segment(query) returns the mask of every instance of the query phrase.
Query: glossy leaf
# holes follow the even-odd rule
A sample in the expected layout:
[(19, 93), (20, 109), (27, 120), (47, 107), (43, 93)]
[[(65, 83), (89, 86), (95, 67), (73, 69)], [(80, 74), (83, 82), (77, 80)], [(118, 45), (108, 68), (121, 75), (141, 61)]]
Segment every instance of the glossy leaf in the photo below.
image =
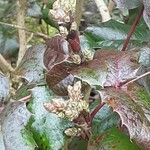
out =
[(94, 59), (88, 62), (84, 63), (78, 67), (71, 71), (71, 73), (92, 85), (108, 86), (112, 86), (117, 87), (121, 84), (135, 77), (139, 67), (138, 62), (137, 64), (138, 52), (136, 55), (136, 52), (122, 52), (108, 51), (100, 50), (96, 52), (94, 56)]
[(150, 49), (147, 45), (146, 47), (141, 48), (139, 60), (139, 64), (140, 62), (143, 66), (150, 67)]
[(10, 61), (14, 60), (12, 61), (14, 62), (17, 56), (17, 55), (19, 48), (19, 42), (18, 44), (15, 34), (14, 36), (14, 32), (15, 30), (9, 27), (3, 26), (5, 25), (0, 25), (0, 52), (4, 57)]
[(44, 86), (38, 87), (36, 87), (31, 90), (33, 99), (32, 102), (29, 103), (28, 107), (30, 111), (34, 114), (30, 120), (30, 121), (27, 126), (27, 129), (31, 131), (39, 149), (46, 150), (58, 150), (64, 146), (65, 141), (65, 137), (63, 133), (64, 131), (70, 124), (66, 121), (57, 117), (57, 115), (50, 113), (46, 111), (43, 105), (44, 102), (50, 102), (53, 96), (52, 96), (53, 94)]
[(142, 92), (144, 95), (143, 97), (139, 97), (139, 95), (138, 93), (143, 89), (139, 87), (140, 88), (136, 89), (138, 86), (137, 85), (135, 86), (128, 87), (127, 91), (123, 91), (119, 89), (115, 89), (111, 88), (105, 89), (104, 91), (100, 91), (101, 97), (102, 97), (102, 101), (104, 101), (113, 108), (114, 111), (118, 113), (121, 119), (122, 123), (128, 130), (130, 137), (130, 139), (132, 139), (143, 149), (148, 149), (150, 146), (150, 128), (149, 115), (145, 115), (150, 111), (149, 106), (150, 97), (149, 95)]
[[(126, 38), (130, 28), (130, 25), (123, 24), (113, 20), (111, 20), (105, 23), (103, 23), (98, 27), (89, 27), (86, 29), (84, 34), (89, 42), (90, 45), (94, 48), (106, 48), (120, 50), (124, 41)], [(130, 40), (130, 44), (129, 48), (132, 48), (134, 44), (135, 45), (139, 45), (140, 46), (141, 44), (148, 43), (148, 42), (150, 38), (150, 31), (147, 29), (146, 28), (143, 32), (143, 28), (139, 27), (137, 27), (135, 32), (133, 34)]]
[(121, 9), (132, 9), (137, 7), (140, 6), (144, 5), (144, 9), (143, 16), (145, 21), (149, 28), (150, 28), (150, 16), (149, 18), (150, 14), (150, 10), (149, 9), (150, 5), (150, 1), (148, 0), (142, 0), (144, 1), (136, 0), (131, 0), (133, 1), (127, 0), (116, 0), (117, 6), (118, 7)]
[(29, 111), (27, 110), (26, 105), (25, 103), (19, 102), (14, 102), (9, 104), (8, 104), (2, 114), (1, 122), (2, 124), (1, 129), (2, 127), (2, 134), (5, 145), (5, 149), (10, 150), (21, 150), (19, 149), (26, 150), (34, 150), (36, 146), (36, 144), (33, 138), (32, 139), (32, 133), (28, 139), (26, 135), (28, 134), (26, 131), (25, 127), (27, 123), (28, 122), (31, 115)]
[(130, 141), (129, 137), (125, 135), (115, 127), (112, 128), (108, 130), (101, 136), (97, 137), (96, 144), (93, 144), (93, 146), (90, 142), (89, 145), (88, 150), (96, 150), (94, 149), (103, 150), (140, 150), (140, 148), (132, 142)]
[(92, 137), (95, 137), (103, 135), (106, 131), (114, 126), (118, 127), (116, 126), (118, 126), (120, 122), (120, 118), (119, 118), (118, 114), (112, 111), (112, 108), (108, 107), (108, 105), (104, 105), (97, 113), (94, 118), (92, 125)]
[(85, 60), (87, 59), (88, 60), (92, 60), (95, 52), (96, 51), (92, 48), (94, 47), (90, 47), (92, 46), (90, 45), (87, 38), (83, 35), (81, 35), (80, 38), (80, 44), (81, 42), (80, 46), (81, 44), (81, 49), (83, 56)]
[(39, 5), (36, 1), (32, 1), (32, 0), (28, 2), (28, 6), (27, 13), (28, 16), (33, 17), (40, 18), (42, 15), (41, 9)]
[(44, 67), (45, 69), (43, 62), (43, 58), (44, 52), (46, 48), (46, 45), (37, 45), (35, 46), (34, 46), (28, 49), (25, 54), (15, 73), (18, 75), (19, 75), (23, 78), (25, 78), (29, 83), (33, 82), (31, 83), (38, 83), (44, 79)]
[(82, 149), (83, 150), (87, 150), (87, 146), (88, 142), (84, 140), (77, 137), (73, 138), (73, 139), (68, 145), (68, 150), (77, 150)]
[(5, 147), (3, 137), (2, 132), (0, 132), (0, 142), (1, 150), (5, 150)]
[(9, 79), (1, 73), (0, 74), (0, 104), (8, 100), (10, 90), (10, 86)]
[(116, 4), (117, 2), (117, 7), (124, 9), (132, 9), (137, 7), (141, 5), (141, 1), (139, 0), (135, 0), (129, 1), (131, 0), (115, 0)]
[(68, 58), (69, 56), (69, 50), (68, 43), (64, 38), (64, 37), (57, 35), (59, 36), (52, 37), (52, 38), (47, 40), (46, 42), (47, 48), (44, 54), (44, 59), (43, 59), (45, 67), (48, 69), (46, 70), (50, 70), (53, 66), (62, 62)]
[(149, 9), (150, 5), (150, 1), (148, 0), (143, 0), (144, 8), (143, 16), (145, 21), (147, 24), (150, 29), (150, 10)]

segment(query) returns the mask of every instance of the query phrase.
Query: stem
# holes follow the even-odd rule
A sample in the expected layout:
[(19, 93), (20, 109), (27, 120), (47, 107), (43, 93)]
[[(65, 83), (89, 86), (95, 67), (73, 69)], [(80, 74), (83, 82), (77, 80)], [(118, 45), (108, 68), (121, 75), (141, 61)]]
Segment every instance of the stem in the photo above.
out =
[(90, 115), (91, 123), (94, 117), (97, 113), (105, 104), (103, 101), (102, 103), (100, 103), (91, 113)]
[(82, 8), (84, 4), (84, 0), (76, 0), (76, 5), (75, 12), (76, 10), (75, 15), (75, 21), (77, 25), (78, 30), (79, 29), (80, 23), (82, 16)]
[(140, 12), (133, 23), (131, 27), (129, 32), (128, 33), (127, 38), (124, 42), (123, 47), (121, 51), (125, 51), (127, 47), (131, 37), (136, 28), (136, 27), (140, 20), (143, 14), (144, 6), (142, 6), (142, 8)]
[(102, 18), (102, 22), (106, 22), (110, 20), (111, 18), (109, 11), (104, 1), (105, 0), (94, 0), (96, 4)]
[(128, 82), (122, 85), (123, 86), (127, 86), (127, 85), (132, 83), (150, 74), (150, 71), (147, 72), (139, 76), (132, 80), (131, 80)]
[[(17, 3), (17, 24), (20, 26), (25, 27), (25, 13), (27, 2), (26, 0), (18, 0)], [(26, 51), (27, 46), (26, 35), (25, 31), (20, 29), (18, 29), (19, 38), (19, 42), (20, 46), (18, 55), (17, 66), (19, 65)]]
[(109, 0), (108, 7), (109, 13), (111, 14), (114, 8), (115, 4), (116, 3), (112, 0)]
[(14, 72), (14, 70), (11, 66), (0, 53), (0, 68), (2, 71), (2, 72), (6, 74), (6, 73), (10, 72)]
[(32, 31), (27, 29), (27, 28), (17, 25), (7, 23), (3, 22), (0, 21), (0, 24), (3, 25), (15, 28), (23, 30), (27, 31), (25, 32), (33, 33), (33, 35), (43, 38), (44, 40), (49, 38), (50, 37), (45, 34), (38, 32), (32, 32)]
[(31, 94), (29, 95), (24, 97), (18, 100), (18, 101), (25, 102), (27, 101), (32, 97)]

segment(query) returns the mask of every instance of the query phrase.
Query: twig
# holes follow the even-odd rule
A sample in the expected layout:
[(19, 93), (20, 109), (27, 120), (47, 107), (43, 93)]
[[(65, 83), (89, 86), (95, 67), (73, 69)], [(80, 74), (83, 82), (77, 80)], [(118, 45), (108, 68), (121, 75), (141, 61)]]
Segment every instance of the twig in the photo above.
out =
[(33, 33), (31, 33), (31, 34), (27, 40), (27, 42), (28, 44), (33, 37)]
[(31, 93), (30, 95), (24, 97), (18, 100), (18, 101), (22, 102), (26, 102), (32, 97)]
[(97, 6), (102, 18), (102, 22), (106, 22), (110, 20), (111, 18), (110, 13), (109, 15), (109, 11), (104, 1), (102, 0), (95, 0), (95, 2)]
[(150, 71), (147, 72), (139, 76), (132, 80), (131, 80), (128, 82), (122, 85), (123, 86), (127, 86), (127, 85), (132, 83), (150, 74)]
[(140, 12), (136, 18), (132, 26), (131, 27), (129, 32), (128, 33), (127, 38), (124, 42), (123, 47), (121, 51), (125, 51), (127, 47), (131, 37), (136, 28), (136, 27), (140, 20), (143, 14), (144, 6), (142, 6), (142, 8)]
[(102, 103), (101, 103), (91, 112), (90, 117), (91, 123), (93, 119), (96, 114), (105, 104), (103, 101)]
[(24, 27), (17, 25), (7, 23), (3, 22), (0, 21), (0, 24), (3, 25), (15, 28), (23, 30), (27, 31), (25, 32), (33, 33), (33, 35), (40, 37), (44, 39), (48, 39), (50, 37), (48, 35), (38, 32), (34, 32)]
[(109, 0), (108, 7), (109, 13), (111, 14), (114, 8), (115, 4), (116, 3), (112, 0)]
[[(19, 65), (26, 51), (27, 45), (26, 36), (26, 32), (24, 30), (18, 29), (19, 38), (19, 42), (20, 46), (18, 55), (17, 66)], [(17, 0), (17, 24), (20, 26), (25, 27), (25, 12), (27, 1), (28, 0)]]
[(75, 15), (75, 21), (77, 25), (77, 28), (79, 28), (82, 16), (82, 8), (84, 4), (84, 0), (76, 0), (76, 5), (75, 12), (76, 10)]
[(0, 69), (1, 69), (3, 73), (14, 72), (14, 70), (11, 66), (0, 53)]

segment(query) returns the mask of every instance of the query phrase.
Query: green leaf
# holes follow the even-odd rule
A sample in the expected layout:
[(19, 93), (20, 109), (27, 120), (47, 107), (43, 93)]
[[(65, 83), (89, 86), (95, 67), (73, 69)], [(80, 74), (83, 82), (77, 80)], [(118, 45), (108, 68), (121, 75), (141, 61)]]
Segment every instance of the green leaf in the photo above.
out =
[(131, 0), (116, 0), (117, 6), (118, 7), (121, 9), (132, 9), (137, 7), (141, 5), (142, 4), (140, 0), (135, 0), (129, 1)]
[(27, 126), (27, 129), (33, 132), (33, 136), (37, 144), (39, 149), (46, 150), (57, 150), (61, 149), (64, 145), (66, 136), (63, 134), (64, 130), (68, 127), (70, 127), (70, 123), (67, 121), (63, 119), (58, 118), (55, 114), (47, 112), (44, 107), (43, 104), (45, 102), (50, 102), (53, 97), (53, 95), (51, 91), (49, 91), (49, 89), (44, 86), (38, 86), (40, 87), (36, 87), (31, 90), (33, 99), (32, 102), (29, 103), (29, 108), (33, 115), (30, 120), (30, 121)]
[(42, 10), (42, 19), (48, 24), (57, 29), (59, 29), (59, 25), (58, 24), (52, 16), (52, 14), (50, 17), (49, 13), (49, 9), (47, 8), (46, 8)]
[[(9, 103), (6, 107), (2, 114), (1, 122), (2, 126), (1, 125), (2, 130), (2, 134), (5, 145), (5, 148), (8, 150), (21, 150), (19, 149), (26, 150), (34, 150), (36, 146), (36, 144), (31, 135), (30, 138), (26, 138), (26, 136), (25, 136), (27, 133), (25, 129), (25, 127), (27, 123), (28, 122), (31, 115), (29, 111), (27, 110), (26, 105), (25, 103), (21, 102), (12, 102), (14, 103)], [(1, 148), (3, 146), (1, 145), (0, 145)]]
[[(112, 48), (118, 49), (120, 50), (122, 45), (124, 41), (127, 37), (127, 33), (128, 33), (130, 29), (130, 25), (128, 25), (112, 20), (109, 21), (104, 23), (103, 23), (98, 27), (89, 27), (86, 29), (84, 34), (88, 41), (91, 46), (91, 47), (96, 48), (105, 48), (114, 49)], [(142, 44), (148, 43), (148, 42), (150, 39), (150, 31), (147, 29), (143, 30), (143, 28), (141, 27), (137, 27), (136, 30), (132, 36), (130, 40), (131, 46), (134, 45), (140, 46)]]
[(109, 107), (107, 106), (109, 105), (104, 105), (100, 110), (95, 116), (92, 124), (92, 136), (95, 137), (99, 136), (103, 134), (105, 132), (110, 128), (114, 126), (118, 126), (118, 125), (120, 121), (120, 119), (117, 113), (113, 112), (111, 108)]
[(68, 150), (81, 150), (79, 149), (83, 150), (87, 150), (87, 146), (88, 142), (85, 140), (81, 139), (77, 137), (73, 138), (72, 140), (68, 145)]
[[(97, 145), (95, 144), (94, 146), (101, 150), (140, 150), (140, 148), (131, 141), (128, 136), (127, 136), (117, 129), (117, 128), (114, 127), (110, 129), (105, 132), (105, 134), (103, 134), (103, 135), (99, 137), (99, 141), (97, 141), (98, 144)], [(90, 147), (87, 149), (90, 150)]]

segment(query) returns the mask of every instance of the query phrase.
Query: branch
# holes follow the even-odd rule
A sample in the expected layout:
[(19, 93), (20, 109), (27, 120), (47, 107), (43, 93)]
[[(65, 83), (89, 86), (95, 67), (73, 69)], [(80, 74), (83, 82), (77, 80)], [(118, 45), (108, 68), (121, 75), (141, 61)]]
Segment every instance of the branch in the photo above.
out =
[(133, 25), (131, 27), (129, 32), (128, 33), (127, 38), (124, 43), (123, 46), (122, 50), (120, 51), (125, 51), (127, 47), (131, 37), (136, 28), (136, 27), (140, 20), (143, 14), (144, 6), (142, 6), (142, 8), (140, 12), (133, 23)]
[(84, 2), (84, 0), (76, 0), (76, 5), (75, 12), (76, 10), (75, 15), (75, 21), (77, 25), (77, 28), (79, 28), (81, 19), (82, 17), (82, 10)]
[(0, 53), (0, 69), (1, 69), (4, 74), (5, 72), (5, 74), (9, 72), (9, 73), (14, 71), (14, 70), (11, 66)]
[(32, 97), (31, 93), (30, 95), (24, 97), (16, 101), (26, 102)]
[(91, 123), (94, 117), (97, 113), (105, 104), (103, 101), (102, 103), (100, 103), (91, 113), (90, 115)]
[(97, 6), (102, 18), (102, 22), (106, 22), (110, 20), (111, 18), (110, 13), (109, 15), (109, 11), (104, 1), (102, 0), (95, 0), (95, 2)]
[[(17, 0), (17, 24), (20, 26), (25, 27), (25, 12), (27, 1), (28, 0)], [(26, 35), (25, 31), (20, 29), (18, 29), (19, 37), (19, 42), (20, 46), (18, 56), (17, 66), (19, 65), (26, 51), (27, 46)]]
[(18, 25), (12, 24), (7, 23), (3, 22), (0, 21), (0, 24), (3, 25), (11, 27), (18, 29), (20, 29), (33, 34), (35, 36), (36, 36), (40, 37), (44, 39), (48, 39), (50, 37), (48, 35), (38, 32), (34, 32), (24, 27)]
[(114, 8), (115, 4), (116, 3), (112, 0), (109, 0), (108, 7), (109, 13), (111, 14)]
[(127, 85), (132, 83), (150, 74), (150, 71), (147, 72), (141, 75), (136, 77), (135, 79), (131, 80), (128, 82), (122, 85), (123, 86), (127, 86)]

